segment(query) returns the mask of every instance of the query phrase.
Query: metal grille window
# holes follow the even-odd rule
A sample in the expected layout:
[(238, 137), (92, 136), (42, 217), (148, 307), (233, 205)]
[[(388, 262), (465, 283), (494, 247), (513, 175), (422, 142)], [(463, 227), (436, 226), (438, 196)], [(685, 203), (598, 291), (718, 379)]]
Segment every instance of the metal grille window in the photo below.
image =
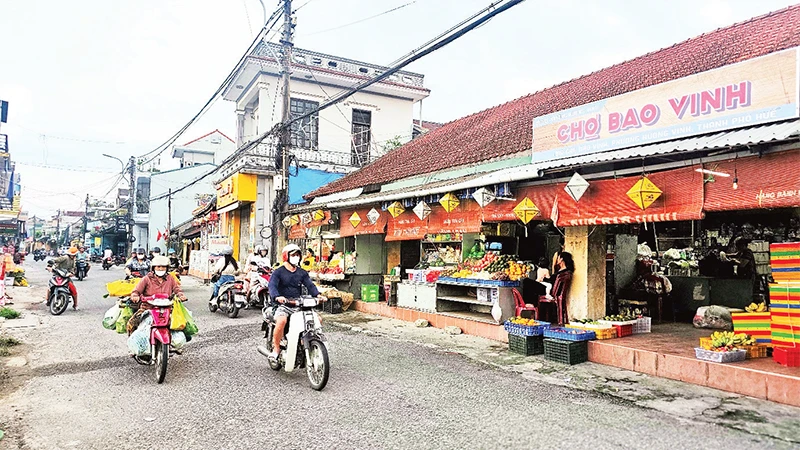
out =
[(352, 165), (359, 167), (363, 166), (369, 163), (370, 157), (371, 131), (371, 111), (353, 109), (352, 114)]
[[(314, 149), (318, 149), (318, 140), (319, 120), (318, 111), (312, 115), (299, 121), (292, 123), (291, 128), (291, 146), (297, 148)], [(319, 107), (319, 103), (317, 102), (300, 99), (290, 98), (290, 114), (292, 119), (302, 116), (315, 110)]]

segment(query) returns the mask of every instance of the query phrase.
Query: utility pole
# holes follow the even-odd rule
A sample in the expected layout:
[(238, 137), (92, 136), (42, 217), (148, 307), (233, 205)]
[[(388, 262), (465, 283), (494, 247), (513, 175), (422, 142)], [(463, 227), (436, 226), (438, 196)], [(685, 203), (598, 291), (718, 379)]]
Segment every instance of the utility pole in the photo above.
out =
[(172, 191), (170, 188), (168, 191), (168, 207), (167, 228), (167, 232), (166, 230), (167, 235), (165, 239), (165, 252), (168, 252), (169, 246), (169, 240), (171, 233), (172, 220), (171, 218), (172, 196), (171, 198)]
[(126, 250), (126, 255), (130, 253), (133, 246), (132, 238), (133, 234), (134, 220), (136, 208), (136, 184), (135, 180), (136, 172), (136, 161), (134, 156), (131, 156), (129, 162), (129, 172), (130, 178), (129, 195), (128, 222), (128, 228)]
[(85, 211), (83, 223), (83, 232), (82, 239), (84, 242), (84, 246), (88, 245), (87, 244), (86, 240), (86, 236), (88, 225), (88, 219), (89, 199), (89, 195), (87, 192), (85, 200)]
[[(284, 18), (283, 31), (281, 40), (282, 48), (282, 116), (281, 121), (284, 126), (281, 132), (278, 149), (277, 162), (281, 172), (281, 189), (277, 196), (274, 208), (275, 219), (272, 224), (279, 223), (283, 218), (286, 205), (288, 201), (288, 154), (290, 146), (290, 139), (291, 127), (287, 126), (290, 119), (290, 89), (291, 61), (293, 42), (292, 6), (291, 0), (284, 0)], [(271, 254), (277, 255), (279, 233), (273, 232), (272, 237), (273, 242)], [(273, 225), (273, 229), (279, 229), (283, 227)]]
[(61, 213), (60, 208), (57, 212), (57, 220), (56, 235), (56, 239), (57, 247), (60, 246), (60, 242), (61, 238), (60, 233), (60, 219)]

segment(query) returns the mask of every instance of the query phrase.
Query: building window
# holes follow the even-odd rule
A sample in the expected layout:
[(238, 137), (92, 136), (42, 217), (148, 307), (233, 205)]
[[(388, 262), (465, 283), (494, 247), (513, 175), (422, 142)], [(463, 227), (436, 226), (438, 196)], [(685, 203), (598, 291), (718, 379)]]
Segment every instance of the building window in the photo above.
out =
[[(318, 149), (318, 140), (319, 118), (318, 111), (312, 115), (299, 121), (291, 123), (291, 146), (297, 148), (314, 149)], [(290, 111), (291, 119), (297, 118), (316, 110), (319, 106), (318, 102), (311, 101), (300, 99), (290, 98)]]
[(361, 167), (369, 163), (370, 155), (371, 133), (371, 111), (353, 109), (352, 114), (352, 144), (351, 157), (353, 166)]

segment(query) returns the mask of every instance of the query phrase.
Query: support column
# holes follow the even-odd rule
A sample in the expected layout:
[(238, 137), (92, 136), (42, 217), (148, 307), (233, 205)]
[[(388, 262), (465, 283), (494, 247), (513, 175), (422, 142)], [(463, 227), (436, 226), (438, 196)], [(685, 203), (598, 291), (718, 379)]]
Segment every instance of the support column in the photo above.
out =
[(269, 93), (270, 87), (270, 83), (263, 81), (257, 83), (258, 91), (258, 103), (257, 134), (261, 134), (269, 130), (276, 121), (276, 117), (272, 117), (273, 107), (272, 109), (273, 101)]
[(565, 250), (573, 255), (575, 266), (572, 284), (568, 298), (568, 311), (570, 319), (579, 319), (588, 318), (597, 319), (605, 316), (606, 298), (606, 226), (580, 226), (578, 227), (566, 227), (565, 232)]
[[(245, 117), (245, 110), (236, 109), (237, 122), (236, 143), (236, 147), (239, 148), (242, 146), (244, 137)], [(220, 163), (217, 160), (216, 163)]]

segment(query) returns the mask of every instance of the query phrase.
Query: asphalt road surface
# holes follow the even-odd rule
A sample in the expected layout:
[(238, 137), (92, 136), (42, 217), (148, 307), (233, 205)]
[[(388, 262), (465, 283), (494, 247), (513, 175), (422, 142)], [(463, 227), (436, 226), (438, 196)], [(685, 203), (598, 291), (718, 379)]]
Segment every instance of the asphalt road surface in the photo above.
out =
[[(113, 301), (103, 297), (106, 282), (122, 277), (122, 268), (103, 271), (95, 264), (86, 280), (77, 284), (80, 294), (79, 311), (69, 311), (23, 337), (30, 346), (31, 379), (0, 403), (0, 426), (8, 433), (0, 448), (38, 448), (121, 449), (168, 448), (198, 449), (309, 448), (526, 449), (535, 448), (606, 449), (610, 448), (687, 449), (789, 448), (787, 444), (712, 425), (681, 420), (597, 394), (527, 381), (513, 374), (477, 364), (462, 357), (416, 345), (331, 327), (327, 332), (331, 345), (331, 379), (322, 393), (311, 390), (304, 373), (273, 373), (255, 349), (260, 342), (260, 312), (246, 309), (236, 320), (208, 311), (205, 303), (211, 289), (186, 279), (187, 290), (200, 333), (179, 356), (170, 359), (166, 382), (158, 386), (153, 367), (138, 366), (127, 353), (124, 336), (100, 327), (103, 314)], [(42, 263), (27, 262), (27, 273), (37, 296), (49, 277)]]

